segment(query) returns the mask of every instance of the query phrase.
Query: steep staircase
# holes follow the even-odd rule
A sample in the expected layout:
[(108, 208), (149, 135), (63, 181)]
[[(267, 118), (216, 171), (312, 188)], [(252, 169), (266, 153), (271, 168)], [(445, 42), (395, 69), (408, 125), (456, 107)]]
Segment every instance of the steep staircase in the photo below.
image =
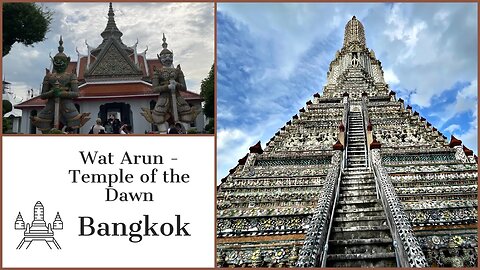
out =
[(380, 200), (376, 197), (374, 176), (367, 167), (366, 140), (362, 115), (360, 112), (350, 112), (348, 117), (347, 146), (347, 162), (341, 178), (339, 198), (335, 211), (334, 218), (330, 235), (328, 252), (326, 264), (327, 267), (397, 267), (392, 239), (383, 208)]

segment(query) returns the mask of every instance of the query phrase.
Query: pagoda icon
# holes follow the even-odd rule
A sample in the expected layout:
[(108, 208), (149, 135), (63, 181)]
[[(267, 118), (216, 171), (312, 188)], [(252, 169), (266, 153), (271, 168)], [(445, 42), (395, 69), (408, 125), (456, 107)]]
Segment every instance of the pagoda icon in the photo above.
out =
[(15, 230), (24, 230), (24, 237), (21, 241), (17, 248), (17, 249), (21, 249), (26, 244), (25, 249), (28, 249), (33, 242), (45, 242), (50, 249), (52, 249), (51, 244), (58, 249), (62, 249), (54, 237), (54, 230), (63, 230), (63, 222), (58, 211), (52, 226), (50, 223), (47, 224), (44, 219), (44, 207), (40, 201), (37, 201), (34, 207), (34, 219), (31, 225), (27, 222), (26, 226), (20, 211), (15, 222)]

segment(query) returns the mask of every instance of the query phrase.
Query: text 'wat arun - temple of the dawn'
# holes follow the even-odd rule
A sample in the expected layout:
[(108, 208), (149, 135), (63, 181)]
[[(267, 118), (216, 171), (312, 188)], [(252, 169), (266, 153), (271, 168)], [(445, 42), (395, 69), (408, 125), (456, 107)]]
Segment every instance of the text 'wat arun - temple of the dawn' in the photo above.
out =
[(346, 25), (343, 46), (331, 63), (323, 93), (318, 94), (274, 135), (263, 150), (259, 143), (251, 147), (249, 152), (220, 184), (217, 194), (217, 266), (222, 267), (475, 267), (477, 263), (477, 156), (453, 136), (448, 139), (393, 92), (384, 81), (382, 68), (373, 51), (367, 48), (363, 24), (354, 17)]

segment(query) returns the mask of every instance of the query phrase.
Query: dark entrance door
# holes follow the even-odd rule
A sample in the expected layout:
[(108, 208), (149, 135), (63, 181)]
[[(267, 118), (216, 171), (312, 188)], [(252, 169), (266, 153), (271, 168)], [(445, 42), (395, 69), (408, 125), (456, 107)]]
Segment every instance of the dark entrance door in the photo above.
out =
[(114, 115), (116, 119), (118, 119), (124, 124), (128, 124), (132, 126), (133, 128), (133, 124), (132, 120), (133, 118), (131, 109), (129, 104), (121, 102), (114, 102), (112, 103), (107, 103), (100, 106), (99, 114), (98, 116), (102, 121), (102, 123), (106, 123), (107, 119), (110, 115)]

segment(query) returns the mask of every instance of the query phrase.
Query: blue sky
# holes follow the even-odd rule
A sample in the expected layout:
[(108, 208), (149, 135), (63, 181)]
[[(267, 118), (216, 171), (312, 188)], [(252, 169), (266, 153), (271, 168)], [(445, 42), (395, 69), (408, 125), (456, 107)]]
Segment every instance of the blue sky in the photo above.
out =
[(326, 81), (326, 74), (330, 63), (342, 45), (345, 25), (354, 14), (363, 23), (366, 33), (367, 47), (374, 50), (377, 57), (382, 63), (386, 81), (395, 92), (446, 136), (453, 134), (463, 140), (465, 145), (477, 152), (477, 45), (477, 3), (446, 4), (430, 3), (415, 4), (309, 3), (218, 3), (217, 8), (217, 61), (218, 65), (217, 100), (218, 134), (217, 141), (218, 179), (224, 177), (248, 151), (250, 146), (261, 140), (262, 146), (317, 92), (321, 93)]
[[(138, 39), (138, 53), (143, 52), (148, 46), (147, 59), (156, 59), (162, 48), (162, 32), (166, 35), (168, 46), (174, 53), (174, 65), (180, 64), (185, 75), (188, 89), (200, 93), (200, 83), (208, 74), (214, 61), (214, 7), (213, 3), (117, 3), (113, 5), (117, 27), (123, 32), (122, 41), (128, 46), (133, 46)], [(39, 5), (53, 12), (52, 24), (45, 41), (27, 47), (22, 44), (15, 43), (9, 54), (3, 58), (3, 77), (10, 83), (15, 94), (19, 99), (26, 98), (28, 89), (33, 88), (37, 95), (45, 73), (45, 68), (50, 68), (49, 52), (53, 56), (57, 53), (58, 41), (61, 34), (63, 36), (65, 53), (70, 56), (72, 61), (77, 61), (76, 47), (81, 54), (87, 54), (86, 42), (95, 49), (102, 41), (101, 33), (105, 28), (107, 23), (108, 3), (79, 3), (66, 2), (64, 3), (39, 3)]]

